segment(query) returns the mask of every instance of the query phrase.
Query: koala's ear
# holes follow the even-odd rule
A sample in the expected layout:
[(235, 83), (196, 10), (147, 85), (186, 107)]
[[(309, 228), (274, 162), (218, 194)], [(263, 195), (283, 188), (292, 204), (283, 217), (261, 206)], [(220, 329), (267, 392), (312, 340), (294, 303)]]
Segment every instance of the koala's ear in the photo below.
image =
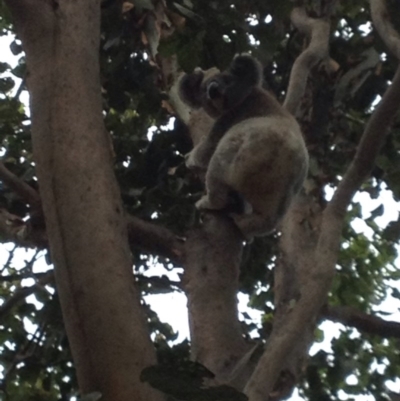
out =
[(203, 71), (199, 70), (195, 70), (195, 72), (190, 74), (185, 74), (180, 78), (179, 85), (179, 96), (186, 104), (192, 108), (199, 108), (202, 106), (201, 101), (201, 86), (204, 76)]
[(249, 54), (243, 53), (235, 56), (229, 68), (229, 72), (241, 81), (241, 82), (250, 86), (262, 86), (262, 79), (263, 71), (261, 63), (256, 59)]

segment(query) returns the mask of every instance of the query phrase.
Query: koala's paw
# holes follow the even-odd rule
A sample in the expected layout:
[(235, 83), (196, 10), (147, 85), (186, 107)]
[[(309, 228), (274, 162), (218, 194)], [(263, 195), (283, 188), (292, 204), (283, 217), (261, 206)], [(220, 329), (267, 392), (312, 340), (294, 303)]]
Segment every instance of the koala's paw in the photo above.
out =
[(211, 204), (207, 195), (205, 195), (198, 201), (197, 201), (195, 205), (197, 209), (201, 210), (208, 209), (213, 209), (212, 205)]
[(254, 236), (248, 226), (249, 219), (249, 215), (233, 213), (229, 214), (229, 215), (234, 221), (236, 225), (240, 231), (242, 235), (244, 240), (249, 244), (253, 242), (254, 238)]
[(185, 155), (185, 164), (187, 168), (191, 169), (195, 169), (199, 166), (196, 166), (195, 159), (193, 155), (193, 152), (189, 152), (189, 153)]
[(208, 167), (201, 165), (190, 153), (186, 155), (186, 157), (185, 164), (188, 169), (199, 176), (201, 180), (204, 180), (205, 175)]

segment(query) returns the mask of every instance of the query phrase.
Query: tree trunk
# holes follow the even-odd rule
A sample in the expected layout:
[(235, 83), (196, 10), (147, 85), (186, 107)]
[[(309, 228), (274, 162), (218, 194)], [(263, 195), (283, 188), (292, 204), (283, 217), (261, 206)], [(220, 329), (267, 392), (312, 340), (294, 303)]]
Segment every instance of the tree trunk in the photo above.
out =
[(191, 231), (185, 245), (185, 265), (184, 286), (188, 299), (189, 321), (192, 345), (191, 352), (192, 359), (201, 362), (216, 375), (218, 381), (226, 382), (229, 378), (238, 361), (248, 348), (244, 339), (238, 318), (237, 300), (239, 269), (242, 251), (241, 235), (231, 219), (218, 213), (206, 213), (203, 218), (202, 226)]
[(80, 388), (82, 394), (99, 391), (104, 401), (161, 400), (161, 395), (140, 381), (139, 377), (143, 368), (155, 362), (155, 354), (151, 344), (132, 275), (132, 265), (119, 190), (113, 172), (109, 138), (102, 121), (102, 104), (98, 57), (100, 30), (100, 0), (88, 0), (81, 2), (62, 0), (9, 0), (8, 4), (12, 12), (27, 57), (28, 81), (31, 103), (33, 148), (51, 253), (54, 262), (57, 287)]

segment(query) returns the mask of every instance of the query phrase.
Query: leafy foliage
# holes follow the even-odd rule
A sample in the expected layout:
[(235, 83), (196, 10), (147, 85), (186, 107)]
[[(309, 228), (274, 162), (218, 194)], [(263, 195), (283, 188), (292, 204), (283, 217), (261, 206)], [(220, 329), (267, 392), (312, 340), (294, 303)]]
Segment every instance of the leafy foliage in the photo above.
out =
[(141, 380), (149, 383), (154, 387), (178, 400), (216, 401), (222, 400), (241, 401), (246, 401), (247, 397), (232, 387), (226, 385), (222, 385), (209, 387), (205, 386), (206, 379), (211, 379), (215, 376), (211, 372), (197, 362), (186, 361), (175, 365), (172, 364), (152, 366), (144, 369), (141, 376)]

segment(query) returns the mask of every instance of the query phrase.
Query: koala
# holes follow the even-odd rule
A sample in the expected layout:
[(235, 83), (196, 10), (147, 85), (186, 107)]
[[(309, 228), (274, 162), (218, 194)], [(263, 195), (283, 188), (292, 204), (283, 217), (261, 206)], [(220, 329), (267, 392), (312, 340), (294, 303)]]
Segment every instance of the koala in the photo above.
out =
[(215, 68), (205, 71), (197, 69), (192, 73), (184, 75), (179, 84), (179, 93), (183, 101), (192, 108), (203, 108), (215, 121), (210, 131), (202, 140), (187, 156), (186, 163), (188, 168), (206, 172), (205, 177), (206, 194), (196, 203), (197, 209), (222, 210), (228, 205), (231, 194), (236, 193), (245, 203), (244, 212), (230, 214), (234, 221), (246, 239), (269, 234), (274, 230), (303, 184), (308, 170), (308, 154), (300, 128), (294, 117), (280, 105), (272, 95), (262, 88), (262, 68), (259, 62), (249, 54), (243, 54), (235, 57), (226, 71), (220, 72)]

